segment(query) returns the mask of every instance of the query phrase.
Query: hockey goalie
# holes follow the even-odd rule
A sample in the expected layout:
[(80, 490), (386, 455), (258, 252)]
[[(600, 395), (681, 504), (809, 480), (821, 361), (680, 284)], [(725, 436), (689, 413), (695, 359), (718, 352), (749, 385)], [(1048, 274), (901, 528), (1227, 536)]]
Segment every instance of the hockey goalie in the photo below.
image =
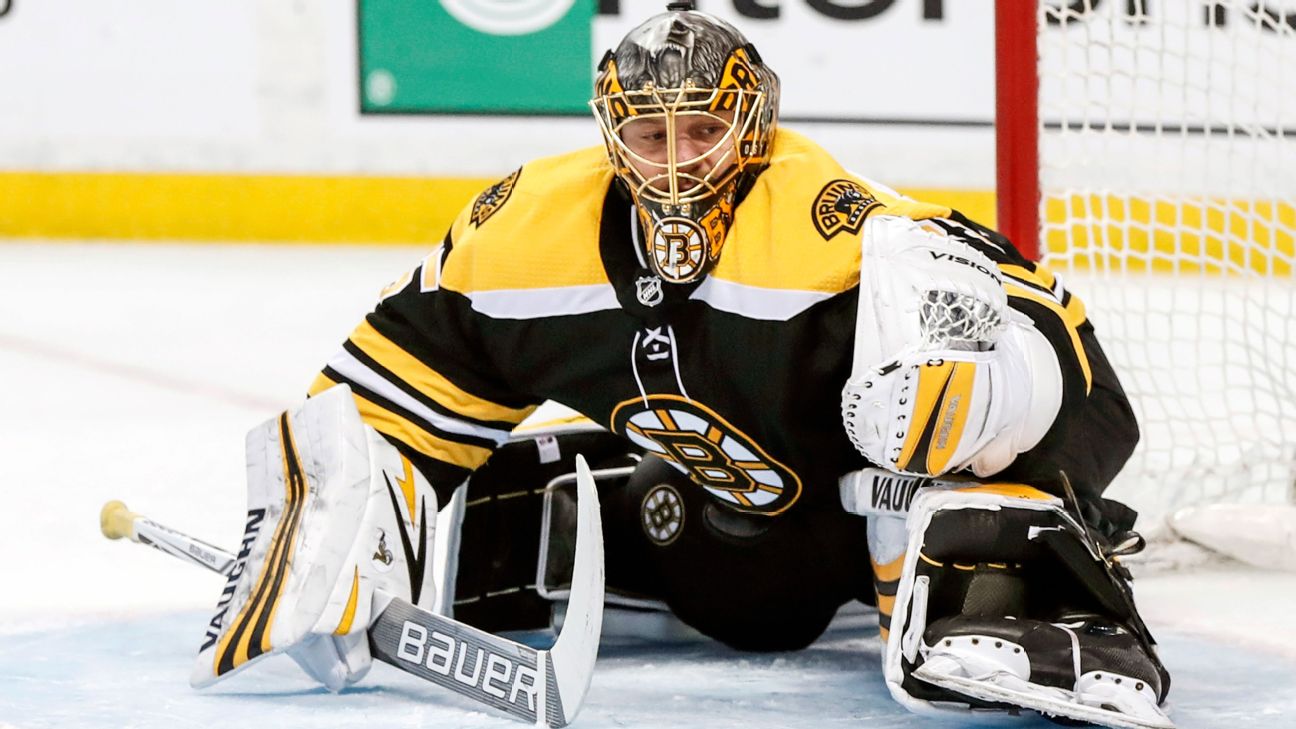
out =
[[(575, 476), (577, 453), (587, 459), (601, 504), (609, 631), (649, 638), (700, 635), (746, 651), (793, 651), (813, 643), (844, 604), (876, 604), (884, 643), (884, 676), (894, 699), (913, 712), (1007, 717), (1029, 709), (1066, 721), (1125, 727), (1171, 727), (1163, 708), (1170, 680), (1136, 607), (1121, 555), (1139, 547), (1132, 511), (1101, 496), (1139, 438), (1132, 411), (1078, 299), (1052, 273), (1024, 259), (1005, 237), (944, 206), (916, 202), (845, 168), (814, 142), (778, 126), (779, 78), (738, 29), (683, 2), (631, 31), (600, 63), (591, 104), (604, 144), (528, 163), (476, 197), (425, 259), (394, 283), (318, 376), (305, 406), (249, 436), (250, 536), (203, 643), (193, 682), (206, 686), (275, 652), (286, 652), (323, 684), (336, 690), (362, 679), (372, 659), (365, 633), (380, 612), (375, 595), (392, 595), (497, 635), (551, 630), (561, 621), (577, 561)], [(516, 430), (545, 400), (565, 404), (584, 418)], [(431, 666), (431, 642), (408, 640)], [(886, 87), (859, 85), (860, 105)], [(442, 505), (441, 534), (428, 526)]]

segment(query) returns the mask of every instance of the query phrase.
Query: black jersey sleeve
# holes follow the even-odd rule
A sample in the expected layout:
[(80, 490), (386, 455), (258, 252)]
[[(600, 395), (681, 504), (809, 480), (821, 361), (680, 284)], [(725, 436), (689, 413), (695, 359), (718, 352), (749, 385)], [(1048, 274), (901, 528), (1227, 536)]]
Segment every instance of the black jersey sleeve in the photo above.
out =
[(996, 263), (1002, 272), (1011, 308), (1025, 314), (1054, 347), (1062, 370), (1064, 389), (1060, 414), (1039, 444), (1017, 458), (1011, 466), (996, 477), (1037, 486), (1062, 496), (1061, 474), (1065, 473), (1092, 521), (1118, 529), (1132, 527), (1133, 511), (1100, 497), (1130, 457), (1139, 437), (1139, 429), (1131, 406), (1114, 369), (1104, 353), (1080, 298), (1065, 288), (1060, 278), (1044, 267), (1025, 258), (1005, 236), (953, 211), (948, 218), (933, 220), (946, 231), (978, 249)]
[(461, 294), (439, 288), (439, 276), (446, 258), (451, 254), (452, 244), (449, 236), (418, 267), (387, 288), (374, 310), (356, 328), (312, 384), (311, 395), (341, 382), (350, 386), (363, 421), (384, 435), (422, 472), (436, 490), (442, 504), (446, 503), (457, 487), (507, 439), (512, 428), (530, 414), (540, 401), (518, 391), (504, 381), (479, 337), (479, 327)]

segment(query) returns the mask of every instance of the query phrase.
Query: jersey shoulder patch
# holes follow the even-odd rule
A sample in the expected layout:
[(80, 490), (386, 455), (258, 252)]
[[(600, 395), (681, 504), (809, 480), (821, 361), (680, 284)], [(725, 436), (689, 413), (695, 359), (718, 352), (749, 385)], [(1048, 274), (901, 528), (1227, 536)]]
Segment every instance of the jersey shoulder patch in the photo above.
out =
[(612, 171), (601, 146), (532, 161), (480, 193), (461, 213), (450, 230), (451, 254), (447, 256), (440, 283), (443, 287), (466, 294), (473, 292), (597, 285), (607, 283), (598, 247), (599, 225), (603, 202), (612, 180)]
[(776, 135), (770, 164), (735, 211), (730, 237), (712, 276), (729, 283), (761, 290), (771, 289), (822, 297), (845, 292), (858, 284), (860, 259), (859, 235), (866, 217), (885, 200), (854, 176), (821, 147), (797, 133), (782, 128)]
[(482, 225), (508, 201), (523, 169), (519, 168), (501, 181), (489, 187), (476, 198), (472, 205), (469, 218), (469, 224), (475, 227)]
[(883, 205), (872, 192), (853, 179), (837, 178), (826, 183), (815, 198), (812, 207), (811, 216), (815, 229), (825, 240), (830, 241), (840, 233), (846, 232), (852, 235), (860, 233), (865, 220), (870, 213)]

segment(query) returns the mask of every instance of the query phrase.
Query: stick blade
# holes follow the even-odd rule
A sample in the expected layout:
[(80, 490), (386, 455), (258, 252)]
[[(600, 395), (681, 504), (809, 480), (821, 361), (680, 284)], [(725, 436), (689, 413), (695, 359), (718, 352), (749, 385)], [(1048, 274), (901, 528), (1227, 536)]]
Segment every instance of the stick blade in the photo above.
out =
[(547, 652), (555, 683), (557, 701), (549, 700), (546, 709), (546, 724), (551, 727), (561, 727), (570, 723), (579, 712), (589, 688), (597, 655), (602, 627), (605, 585), (604, 545), (598, 496), (593, 477), (583, 455), (576, 458), (577, 478), (577, 535), (572, 583), (568, 606), (560, 635), (552, 648)]
[(543, 725), (548, 680), (543, 652), (422, 609), (401, 598), (391, 596), (380, 590), (375, 593), (374, 611), (380, 614), (368, 631), (370, 651), (374, 658), (422, 679), (528, 723)]
[[(579, 713), (590, 685), (602, 628), (604, 592), (604, 558), (601, 516), (593, 478), (585, 458), (577, 456), (577, 524), (576, 553), (568, 609), (559, 635), (551, 650), (538, 650), (414, 606), (405, 600), (380, 591), (375, 592), (374, 612), (379, 615), (368, 631), (373, 658), (528, 723), (555, 728), (569, 725)], [(476, 665), (476, 672), (464, 668)]]

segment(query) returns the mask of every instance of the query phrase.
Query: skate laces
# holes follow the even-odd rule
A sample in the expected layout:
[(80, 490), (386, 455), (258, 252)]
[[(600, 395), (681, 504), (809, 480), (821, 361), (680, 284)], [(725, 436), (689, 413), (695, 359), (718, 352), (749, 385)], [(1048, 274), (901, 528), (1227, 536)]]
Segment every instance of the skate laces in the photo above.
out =
[(1084, 519), (1077, 496), (1066, 472), (1059, 470), (1059, 475), (1066, 497), (1064, 501), (1069, 513), (1081, 530), (1089, 548), (1094, 555), (1113, 567), (1124, 571), (1124, 566), (1119, 563), (1118, 558), (1140, 553), (1147, 545), (1145, 538), (1138, 532), (1131, 530), (1120, 533), (1114, 541), (1100, 540), (1095, 536), (1089, 523)]

